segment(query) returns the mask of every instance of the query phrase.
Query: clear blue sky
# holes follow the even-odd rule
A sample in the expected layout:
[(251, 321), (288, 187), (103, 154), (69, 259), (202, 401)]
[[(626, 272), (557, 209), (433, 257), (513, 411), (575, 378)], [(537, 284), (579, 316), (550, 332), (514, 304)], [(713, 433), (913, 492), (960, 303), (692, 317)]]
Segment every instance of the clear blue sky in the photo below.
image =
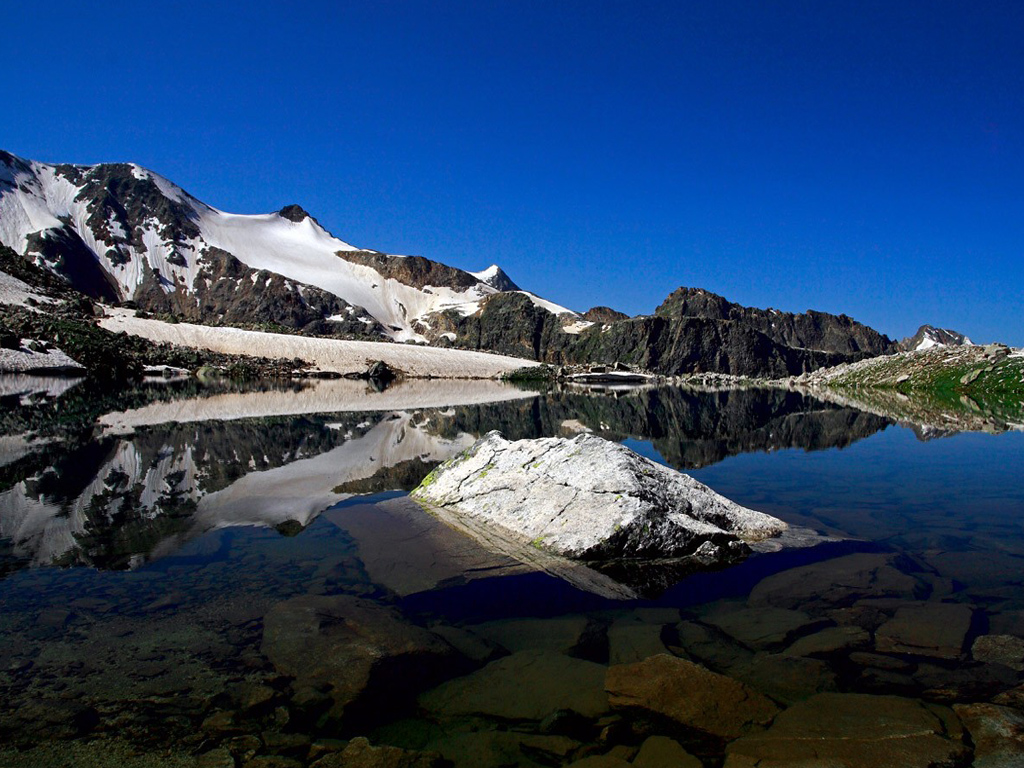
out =
[(678, 285), (701, 286), (748, 305), (845, 312), (895, 337), (911, 334), (922, 321), (952, 327), (983, 341), (1024, 342), (1024, 3), (920, 1), (772, 2), (559, 2), (531, 0), (444, 2), (60, 3), (4, 3), (0, 147), (32, 159), (69, 162), (134, 161), (165, 175), (213, 206), (233, 212), (264, 212), (299, 202), (340, 238), (362, 247), (423, 255), (475, 270), (497, 261), (523, 286), (577, 310), (604, 303), (633, 314), (649, 312)]

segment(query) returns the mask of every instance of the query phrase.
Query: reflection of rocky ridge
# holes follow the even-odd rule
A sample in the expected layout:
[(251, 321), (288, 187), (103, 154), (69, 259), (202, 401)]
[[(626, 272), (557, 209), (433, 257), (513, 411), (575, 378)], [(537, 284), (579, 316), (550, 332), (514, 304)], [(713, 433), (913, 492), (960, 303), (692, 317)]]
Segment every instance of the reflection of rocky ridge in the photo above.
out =
[(337, 484), (371, 476), (376, 467), (417, 460), (439, 461), (470, 442), (433, 437), (415, 425), (410, 414), (347, 414), (327, 420), (313, 417), (199, 423), (148, 428), (129, 438), (105, 438), (54, 455), (53, 467), (18, 481), (0, 495), (0, 538), (12, 540), (13, 554), (40, 564), (86, 564), (104, 568), (128, 568), (175, 550), (181, 543), (208, 530), (229, 525), (307, 525), (319, 512), (348, 495), (334, 490)]
[(570, 393), (553, 393), (543, 398), (513, 404), (454, 410), (445, 427), (448, 432), (482, 434), (495, 428), (512, 440), (558, 434), (566, 422), (579, 425), (611, 439), (637, 438), (651, 441), (666, 462), (678, 469), (692, 469), (712, 464), (729, 456), (748, 452), (792, 448), (811, 450), (844, 447), (889, 426), (889, 419), (816, 399), (794, 391), (778, 389), (753, 389), (707, 392), (675, 388), (636, 391), (616, 398)]

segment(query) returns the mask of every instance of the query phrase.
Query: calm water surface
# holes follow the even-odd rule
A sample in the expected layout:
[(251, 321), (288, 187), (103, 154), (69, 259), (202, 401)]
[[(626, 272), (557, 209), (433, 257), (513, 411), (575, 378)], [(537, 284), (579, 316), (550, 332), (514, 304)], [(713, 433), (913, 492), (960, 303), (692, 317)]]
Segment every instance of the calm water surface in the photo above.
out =
[[(398, 397), (309, 398), (309, 413), (282, 412), (270, 397), (236, 395), (223, 402), (224, 420), (192, 401), (175, 405), (173, 423), (145, 407), (105, 422), (113, 426), (66, 430), (32, 442), (22, 437), (34, 424), (29, 399), (7, 399), (7, 432), (0, 453), (0, 765), (156, 765), (291, 766), (361, 764), (345, 743), (364, 735), (374, 744), (434, 752), (458, 766), (567, 765), (590, 756), (643, 764), (682, 764), (681, 748), (706, 766), (787, 765), (802, 759), (806, 736), (860, 746), (834, 765), (880, 765), (873, 744), (888, 733), (915, 732), (914, 756), (901, 764), (965, 765), (989, 752), (1015, 763), (1013, 739), (991, 746), (980, 724), (1019, 717), (1024, 649), (1024, 434), (961, 434), (928, 440), (889, 419), (782, 391), (699, 392), (662, 390), (627, 394), (515, 393), (506, 403), (420, 408)], [(725, 496), (819, 534), (817, 545), (754, 555), (740, 565), (711, 573), (611, 573), (644, 597), (623, 601), (490, 549), (429, 517), (405, 496), (430, 469), (493, 428), (515, 439), (591, 430), (691, 474)], [(726, 712), (715, 721), (678, 710), (679, 694), (646, 691), (628, 707), (617, 697), (616, 671), (657, 656), (715, 672), (703, 709)], [(736, 681), (770, 711), (745, 715), (721, 680)], [(644, 666), (629, 668), (628, 680), (642, 680)], [(824, 710), (846, 713), (819, 723)]]

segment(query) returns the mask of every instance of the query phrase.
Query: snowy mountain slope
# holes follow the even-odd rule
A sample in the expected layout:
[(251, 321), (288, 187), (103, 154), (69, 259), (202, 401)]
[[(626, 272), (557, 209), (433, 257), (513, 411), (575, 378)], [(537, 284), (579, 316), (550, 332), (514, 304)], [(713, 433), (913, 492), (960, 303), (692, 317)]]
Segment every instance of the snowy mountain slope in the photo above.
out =
[[(385, 335), (399, 341), (432, 339), (430, 317), (451, 308), (466, 316), (478, 311), (481, 300), (498, 292), (520, 290), (496, 265), (474, 274), (418, 257), (393, 256), (357, 248), (333, 236), (298, 206), (288, 206), (277, 213), (257, 215), (228, 214), (201, 202), (165, 178), (133, 164), (58, 165), (29, 161), (0, 151), (0, 242), (69, 279), (79, 290), (112, 302), (136, 301), (140, 308), (202, 322), (270, 322), (318, 333)], [(526, 293), (536, 305), (555, 313), (576, 314)], [(413, 278), (426, 274), (433, 282)]]
[(953, 330), (938, 328), (927, 324), (921, 326), (914, 336), (908, 337), (900, 342), (900, 348), (904, 351), (914, 351), (923, 350), (938, 346), (974, 346), (973, 342), (965, 335)]

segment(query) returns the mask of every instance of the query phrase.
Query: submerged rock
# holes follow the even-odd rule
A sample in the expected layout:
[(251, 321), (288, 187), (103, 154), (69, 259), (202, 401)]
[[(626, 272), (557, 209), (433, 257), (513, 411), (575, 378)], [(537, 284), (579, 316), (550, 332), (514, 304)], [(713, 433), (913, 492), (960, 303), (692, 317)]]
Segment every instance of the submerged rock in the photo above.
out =
[(491, 432), (462, 454), (440, 465), (412, 494), (413, 498), (463, 517), (485, 522), (565, 558), (593, 561), (691, 557), (709, 565), (735, 561), (750, 551), (746, 543), (776, 536), (788, 527), (781, 520), (737, 505), (689, 477), (636, 454), (621, 445), (587, 433), (570, 439), (552, 438), (509, 442), (496, 432)]
[(910, 599), (927, 592), (926, 586), (897, 567), (897, 557), (885, 554), (859, 553), (787, 570), (764, 579), (752, 590), (748, 602), (753, 607), (770, 606), (814, 612), (851, 606), (862, 600), (884, 598), (901, 598)]
[(1019, 711), (1006, 707), (982, 703), (965, 705), (955, 705), (954, 710), (968, 730), (975, 747), (973, 768), (1012, 768), (1021, 764), (1024, 753), (1024, 716)]
[(608, 710), (608, 699), (604, 689), (605, 667), (599, 664), (569, 657), (549, 650), (524, 650), (494, 662), (470, 675), (452, 680), (420, 696), (420, 705), (436, 717), (447, 718), (477, 715), (512, 720), (541, 720), (558, 710), (570, 710), (586, 717), (595, 717)]
[(640, 709), (663, 716), (685, 727), (725, 740), (734, 739), (751, 729), (769, 723), (779, 709), (767, 698), (739, 681), (710, 671), (699, 665), (670, 655), (657, 655), (638, 663), (612, 666), (608, 670), (605, 681), (610, 703), (615, 708)]
[(335, 718), (370, 717), (380, 710), (393, 709), (397, 703), (396, 690), (403, 690), (407, 696), (439, 682), (463, 668), (464, 660), (450, 645), (438, 636), (405, 620), (395, 609), (349, 596), (332, 597), (311, 595), (297, 597), (275, 605), (266, 615), (261, 649), (279, 672), (296, 678), (296, 687), (301, 689), (326, 687), (333, 702), (332, 714)]
[(1015, 671), (1020, 672), (1024, 671), (1024, 639), (1010, 635), (984, 635), (976, 639), (972, 647), (972, 655), (978, 661), (1001, 664)]
[(960, 725), (952, 712), (944, 708), (901, 697), (858, 694), (822, 693), (787, 709), (778, 716), (766, 732), (748, 735), (728, 745), (725, 768), (786, 768), (797, 765), (854, 768), (906, 768), (961, 765), (967, 751), (960, 738)]
[(365, 737), (358, 737), (353, 739), (343, 751), (331, 753), (314, 762), (311, 768), (441, 768), (445, 763), (438, 753), (413, 751), (387, 745), (373, 746)]
[(894, 618), (882, 625), (876, 632), (876, 647), (879, 651), (918, 655), (946, 659), (956, 659), (962, 654), (964, 643), (972, 622), (972, 610), (968, 605), (948, 603), (918, 603), (901, 606), (897, 611)]
[(704, 617), (704, 622), (716, 626), (743, 644), (753, 649), (770, 649), (784, 646), (789, 640), (826, 624), (821, 619), (813, 619), (801, 611), (770, 607), (747, 608), (727, 604), (719, 607)]

